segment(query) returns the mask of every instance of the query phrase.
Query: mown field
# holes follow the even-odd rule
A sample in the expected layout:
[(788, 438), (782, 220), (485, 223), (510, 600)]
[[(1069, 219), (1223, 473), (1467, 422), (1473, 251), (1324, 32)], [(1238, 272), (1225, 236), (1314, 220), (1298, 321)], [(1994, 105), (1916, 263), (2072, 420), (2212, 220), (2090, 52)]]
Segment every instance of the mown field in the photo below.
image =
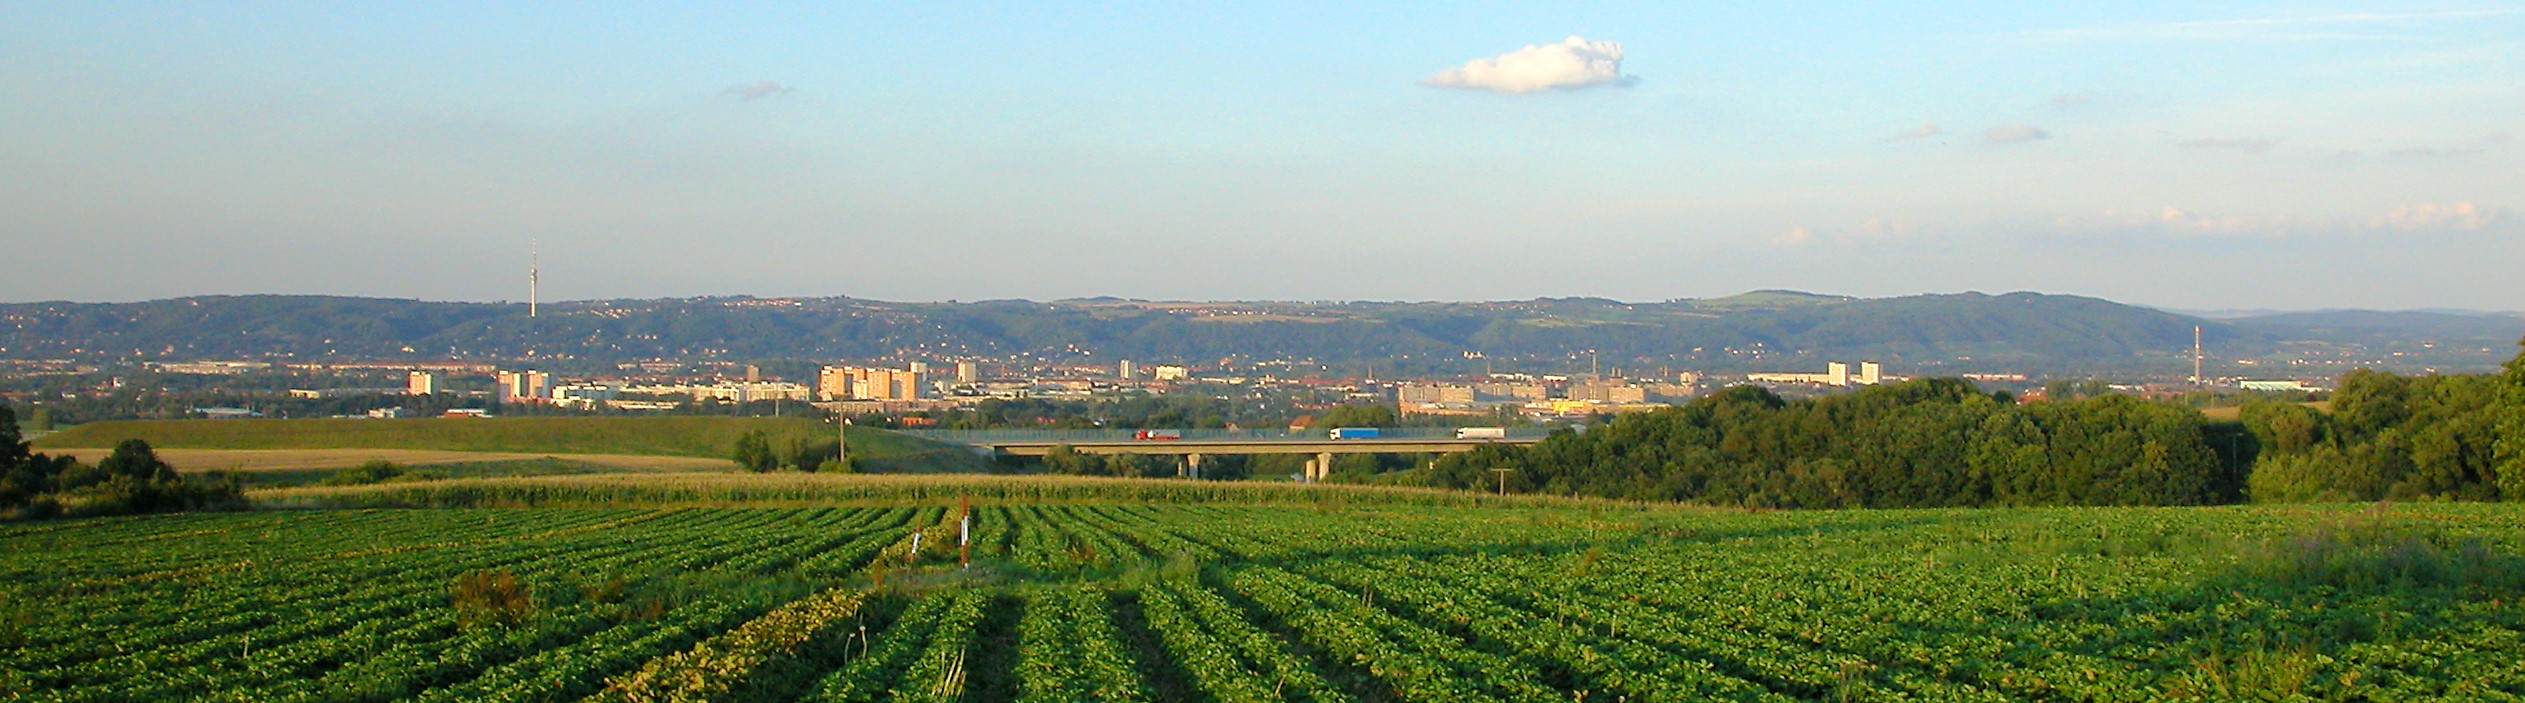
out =
[[(581, 417), (552, 417), (357, 419), (138, 420), (88, 423), (32, 441), (35, 451), (101, 456), (124, 439), (142, 439), (161, 451), (180, 471), (201, 471), (270, 468), (304, 469), (352, 466), (373, 459), (423, 464), (473, 462), (560, 455), (587, 462), (636, 469), (664, 468), (627, 459), (638, 456), (729, 460), (739, 436), (762, 431), (777, 449), (799, 440), (830, 443), (834, 426), (803, 418), (689, 416)], [(957, 448), (884, 430), (851, 427), (850, 453), (873, 470), (915, 472), (984, 470), (988, 464)]]
[[(2525, 517), (2514, 506), (2478, 504), (2230, 508), (1748, 512), (1544, 500), (1446, 504), (1428, 494), (1356, 490), (1272, 504), (1167, 501), (1158, 493), (1058, 502), (929, 479), (904, 484), (894, 504), (701, 507), (307, 510), (112, 518), (0, 526), (0, 696), (14, 700), (442, 701), (883, 700), (1157, 701), (2232, 700), (2515, 700), (2525, 693)], [(989, 495), (973, 509), (969, 567), (954, 550), (960, 492)]]

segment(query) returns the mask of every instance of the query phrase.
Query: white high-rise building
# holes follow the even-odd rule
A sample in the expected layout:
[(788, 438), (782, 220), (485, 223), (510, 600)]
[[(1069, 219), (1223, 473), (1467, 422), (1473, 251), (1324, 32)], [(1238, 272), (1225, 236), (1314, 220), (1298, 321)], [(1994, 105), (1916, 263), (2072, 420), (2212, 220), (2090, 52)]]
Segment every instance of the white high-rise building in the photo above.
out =
[(825, 366), (819, 376), (819, 393), (825, 400), (887, 400), (891, 401), (916, 400), (922, 398), (922, 377), (913, 371), (863, 367)]
[(1120, 360), (1117, 365), (1117, 378), (1125, 380), (1129, 380), (1137, 377), (1137, 365), (1132, 360)]
[(406, 394), (411, 395), (431, 395), (439, 392), (440, 379), (436, 372), (415, 370), (409, 373)]
[(1824, 382), (1829, 385), (1836, 386), (1847, 386), (1850, 382), (1850, 373), (1849, 364), (1842, 362), (1828, 362), (1826, 370)]
[(959, 383), (975, 383), (980, 381), (978, 363), (971, 361), (961, 361), (956, 363), (956, 378)]
[(1876, 385), (1882, 382), (1882, 374), (1881, 363), (1870, 361), (1862, 361), (1859, 365), (1859, 370), (1855, 382), (1864, 385)]
[(541, 402), (551, 399), (552, 380), (549, 373), (531, 370), (517, 372), (501, 371), (496, 374), (499, 385), (498, 401), (502, 403), (527, 402)]

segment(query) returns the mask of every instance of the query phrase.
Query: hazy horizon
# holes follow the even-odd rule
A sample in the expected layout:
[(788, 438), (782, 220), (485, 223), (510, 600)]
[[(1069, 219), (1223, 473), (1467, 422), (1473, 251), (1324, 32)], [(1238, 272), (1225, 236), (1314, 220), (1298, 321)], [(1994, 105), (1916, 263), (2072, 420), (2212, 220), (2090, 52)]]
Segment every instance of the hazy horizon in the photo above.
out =
[(2525, 281), (2509, 271), (2525, 257), (2525, 6), (2500, 2), (2055, 6), (2013, 4), (1668, 6), (1283, 3), (1199, 8), (776, 5), (750, 8), (342, 7), (25, 2), (0, 9), (0, 238), (13, 260), (0, 300), (130, 301), (219, 294), (307, 294), (479, 301), (524, 299), (529, 250), (540, 250), (544, 300), (754, 295), (882, 299), (1460, 300), (1713, 298), (1768, 288), (1878, 297), (1969, 291), (2046, 291), (2170, 309), (2516, 309)]
[[(2343, 312), (2401, 312), (2525, 316), (2525, 309), (2434, 307), (2384, 308), (2325, 307), (2317, 308), (2190, 308), (2155, 305), (2073, 293), (2019, 290), (2003, 291), (1957, 290), (1882, 296), (1858, 296), (1819, 291), (1780, 289), (1755, 289), (1727, 295), (1644, 299), (1628, 299), (1586, 295), (1546, 295), (1521, 298), (1438, 299), (1401, 298), (1155, 298), (1113, 295), (1099, 295), (1053, 298), (948, 298), (934, 299), (884, 298), (843, 294), (777, 294), (735, 293), (661, 296), (547, 299), (540, 300), (546, 305), (616, 301), (706, 299), (819, 299), (840, 298), (892, 304), (965, 304), (1008, 301), (1047, 303), (1105, 301), (1163, 304), (1470, 304), (1527, 302), (1550, 299), (1593, 299), (1625, 304), (1652, 304), (1714, 300), (1761, 293), (1783, 293), (1870, 300), (1911, 297), (1980, 294), (1994, 297), (2021, 293), (2092, 298), (2125, 305), (2209, 319), (2217, 319), (2272, 314)], [(208, 293), (127, 300), (90, 300), (56, 299), (0, 301), (0, 304), (129, 304), (211, 297), (334, 297), (400, 300), (433, 303), (527, 305), (526, 299), (470, 299), (311, 293)]]

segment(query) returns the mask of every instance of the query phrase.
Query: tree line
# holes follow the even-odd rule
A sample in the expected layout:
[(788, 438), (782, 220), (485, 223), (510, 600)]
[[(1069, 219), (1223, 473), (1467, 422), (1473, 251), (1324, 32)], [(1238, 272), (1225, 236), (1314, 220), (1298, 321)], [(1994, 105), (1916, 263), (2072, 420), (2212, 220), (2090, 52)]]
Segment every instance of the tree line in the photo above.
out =
[(1737, 386), (1678, 407), (1615, 418), (1581, 432), (1559, 432), (1533, 447), (1495, 446), (1439, 459), (1418, 478), (1425, 485), (1482, 488), (1492, 487), (1505, 467), (1508, 490), (1630, 499), (1791, 508), (1979, 506), (1984, 505), (2190, 505), (2232, 500), (2240, 488), (2196, 410), (2119, 395), (2023, 404), (1980, 390), (1962, 379), (1922, 379), (1833, 396), (1790, 402), (1758, 386)]
[(1922, 379), (1836, 396), (1790, 401), (1759, 387), (1739, 386), (1677, 407), (1608, 419), (1584, 432), (1562, 431), (1531, 447), (1493, 446), (1440, 458), (1423, 467), (1377, 477), (1378, 482), (1469, 489), (1489, 489), (1644, 500), (1791, 508), (2071, 505), (2150, 505), (2398, 499), (2500, 500), (2525, 498), (2525, 354), (2499, 374), (2405, 377), (2369, 369), (2350, 372), (2333, 395), (2329, 413), (2307, 404), (2257, 400), (2245, 405), (2237, 422), (2215, 422), (2187, 406), (2114, 394), (2079, 394), (2022, 404), (1959, 379)]

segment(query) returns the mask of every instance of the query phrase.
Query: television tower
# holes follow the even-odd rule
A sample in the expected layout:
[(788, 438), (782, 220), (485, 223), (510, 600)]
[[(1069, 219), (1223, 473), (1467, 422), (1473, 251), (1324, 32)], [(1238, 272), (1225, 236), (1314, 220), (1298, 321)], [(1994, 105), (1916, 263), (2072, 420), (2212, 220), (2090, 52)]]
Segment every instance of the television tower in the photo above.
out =
[(538, 316), (539, 271), (539, 243), (530, 246), (530, 266), (529, 281), (530, 285), (529, 298), (529, 317), (534, 318)]
[(2192, 381), (2196, 387), (2204, 384), (2202, 365), (2204, 354), (2202, 342), (2202, 326), (2195, 325), (2195, 343), (2193, 359)]

